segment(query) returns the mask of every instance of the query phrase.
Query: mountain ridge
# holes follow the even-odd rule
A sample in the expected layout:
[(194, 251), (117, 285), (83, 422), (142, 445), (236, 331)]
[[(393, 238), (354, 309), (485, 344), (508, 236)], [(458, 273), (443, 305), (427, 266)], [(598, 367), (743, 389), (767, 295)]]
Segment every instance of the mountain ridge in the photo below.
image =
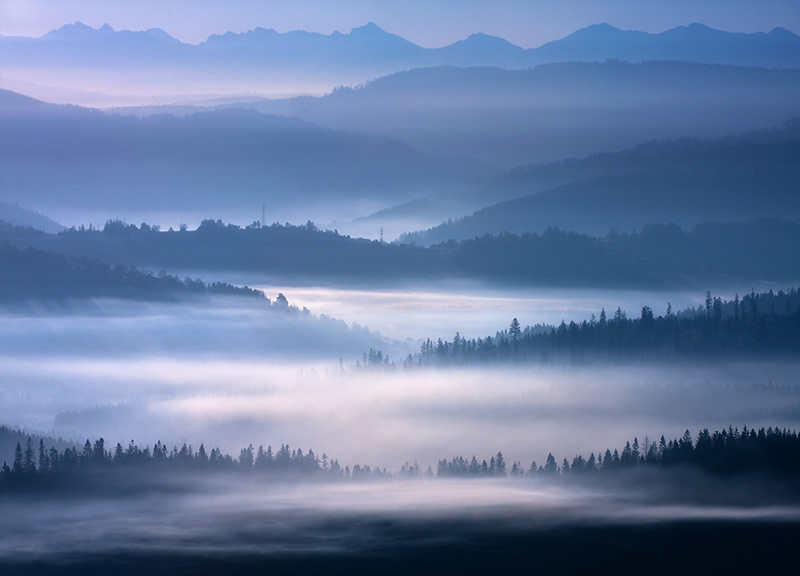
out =
[[(696, 23), (655, 34), (616, 28), (607, 24), (592, 25), (535, 48), (524, 49), (504, 39), (479, 32), (440, 48), (425, 48), (372, 23), (353, 28), (349, 33), (322, 34), (297, 30), (283, 33), (259, 27), (240, 33), (213, 34), (198, 44), (183, 43), (157, 27), (142, 31), (115, 30), (106, 24), (96, 30), (77, 21), (38, 37), (0, 36), (0, 49), (4, 57), (4, 80), (37, 83), (69, 89), (80, 87), (111, 94), (147, 88), (161, 95), (180, 93), (166, 87), (182, 86), (185, 94), (206, 94), (210, 85), (225, 85), (228, 94), (265, 93), (265, 87), (294, 86), (293, 93), (324, 93), (339, 85), (353, 85), (404, 70), (445, 65), (468, 67), (487, 66), (508, 69), (524, 69), (557, 62), (603, 62), (609, 60), (636, 62), (663, 60), (772, 68), (800, 68), (800, 36), (779, 27), (769, 32), (743, 33), (720, 31)], [(147, 75), (159, 70), (156, 79)]]

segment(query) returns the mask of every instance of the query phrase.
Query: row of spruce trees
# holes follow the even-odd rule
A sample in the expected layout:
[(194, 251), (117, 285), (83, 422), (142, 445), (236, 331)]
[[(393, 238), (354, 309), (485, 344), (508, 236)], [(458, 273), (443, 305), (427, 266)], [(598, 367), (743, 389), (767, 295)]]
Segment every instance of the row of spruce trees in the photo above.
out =
[[(57, 489), (61, 486), (80, 484), (93, 479), (108, 480), (108, 474), (138, 472), (157, 474), (167, 472), (190, 476), (215, 471), (242, 474), (261, 474), (280, 477), (349, 480), (381, 478), (435, 476), (430, 467), (424, 471), (416, 464), (405, 463), (397, 472), (366, 466), (342, 467), (337, 460), (330, 460), (325, 453), (318, 457), (312, 449), (307, 452), (284, 445), (274, 452), (271, 447), (254, 449), (252, 445), (241, 449), (237, 459), (215, 448), (208, 453), (202, 443), (197, 451), (187, 444), (169, 449), (159, 441), (151, 448), (141, 448), (132, 441), (125, 447), (118, 443), (113, 450), (107, 450), (103, 438), (91, 443), (88, 439), (82, 448), (48, 449), (41, 438), (37, 450), (29, 435), (24, 446), (17, 441), (14, 460), (10, 467), (5, 461), (0, 471), (0, 490), (41, 487)], [(439, 460), (435, 475), (441, 477), (541, 477), (606, 475), (639, 468), (667, 469), (681, 466), (694, 468), (718, 475), (751, 474), (756, 473), (776, 477), (800, 477), (800, 438), (796, 431), (776, 428), (749, 429), (745, 426), (742, 430), (731, 428), (713, 432), (703, 429), (694, 440), (688, 429), (681, 438), (667, 441), (663, 436), (656, 443), (646, 439), (641, 445), (636, 437), (620, 451), (607, 449), (602, 453), (574, 457), (571, 462), (565, 457), (560, 465), (551, 452), (542, 466), (533, 462), (526, 468), (516, 460), (508, 471), (502, 451), (479, 463), (475, 455), (469, 461), (461, 456)]]
[(540, 465), (534, 460), (527, 468), (516, 460), (508, 471), (502, 452), (479, 463), (475, 456), (468, 460), (461, 456), (440, 460), (437, 467), (437, 476), (479, 477), (484, 476), (505, 476), (520, 477), (606, 474), (643, 467), (655, 468), (692, 467), (714, 474), (723, 475), (757, 473), (784, 476), (800, 476), (800, 438), (795, 431), (770, 427), (757, 430), (745, 427), (740, 431), (736, 428), (712, 432), (702, 429), (695, 440), (687, 429), (681, 438), (667, 441), (663, 435), (658, 442), (652, 442), (646, 437), (642, 444), (635, 437), (632, 443), (628, 441), (622, 451), (608, 449), (590, 454), (588, 458), (578, 455), (570, 461), (565, 457), (559, 465), (553, 454), (549, 453), (544, 464)]
[[(787, 291), (754, 293), (726, 301), (707, 293), (704, 306), (675, 314), (668, 303), (665, 314), (656, 316), (650, 307), (644, 305), (638, 318), (630, 318), (619, 308), (610, 316), (602, 309), (599, 315), (580, 322), (563, 322), (558, 326), (537, 326), (523, 328), (515, 317), (508, 328), (486, 338), (468, 339), (457, 333), (451, 341), (426, 339), (418, 354), (409, 354), (403, 363), (403, 367), (470, 365), (507, 361), (536, 362), (566, 361), (583, 362), (639, 358), (643, 359), (696, 358), (725, 355), (765, 356), (778, 354), (796, 356), (800, 350), (800, 292), (794, 288)], [(377, 350), (364, 357), (364, 367), (391, 367), (391, 363)]]

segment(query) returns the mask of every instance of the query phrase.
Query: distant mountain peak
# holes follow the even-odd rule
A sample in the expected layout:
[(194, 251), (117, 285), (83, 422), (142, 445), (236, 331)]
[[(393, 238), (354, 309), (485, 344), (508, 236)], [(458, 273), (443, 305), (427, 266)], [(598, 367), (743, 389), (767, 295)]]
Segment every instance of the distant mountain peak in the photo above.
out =
[(494, 44), (513, 45), (507, 40), (501, 37), (490, 35), (483, 33), (475, 33), (468, 36), (463, 42), (487, 44), (489, 43)]
[(51, 38), (56, 37), (77, 37), (86, 35), (95, 32), (95, 30), (89, 26), (79, 21), (74, 22), (76, 23), (64, 25), (57, 29), (51, 31), (43, 36)]
[(73, 41), (92, 40), (100, 38), (107, 38), (112, 39), (124, 36), (147, 37), (166, 43), (174, 44), (178, 44), (181, 42), (162, 29), (158, 28), (150, 28), (144, 31), (116, 30), (107, 23), (103, 24), (100, 28), (95, 29), (79, 21), (74, 23), (65, 25), (44, 35), (42, 38)]
[(394, 36), (384, 30), (379, 26), (372, 22), (369, 22), (362, 26), (352, 28), (349, 34), (350, 38), (363, 39), (376, 39)]
[(768, 34), (770, 36), (788, 39), (794, 39), (798, 38), (798, 35), (782, 27), (776, 27), (771, 30)]
[(702, 31), (718, 31), (704, 24), (696, 22), (693, 22), (686, 26), (687, 29)]
[(373, 22), (369, 22), (362, 26), (352, 28), (350, 34), (353, 35), (364, 35), (368, 34), (372, 35), (377, 34), (387, 34), (384, 30)]
[(172, 43), (180, 43), (180, 41), (172, 36), (162, 29), (158, 28), (150, 28), (144, 31), (146, 34), (159, 40)]
[(621, 32), (621, 29), (604, 22), (587, 26), (587, 27), (577, 30), (576, 33), (583, 32), (595, 32), (608, 33)]

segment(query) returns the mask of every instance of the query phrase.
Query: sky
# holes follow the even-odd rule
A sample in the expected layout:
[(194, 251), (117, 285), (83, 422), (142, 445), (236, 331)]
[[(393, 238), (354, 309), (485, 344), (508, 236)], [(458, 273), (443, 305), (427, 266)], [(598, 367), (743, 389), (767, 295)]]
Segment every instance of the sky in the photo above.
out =
[(654, 33), (695, 22), (731, 32), (767, 32), (776, 27), (783, 27), (800, 34), (800, 2), (792, 0), (458, 0), (263, 0), (14, 0), (1, 0), (0, 5), (0, 35), (40, 36), (63, 25), (79, 21), (96, 29), (106, 23), (117, 29), (141, 30), (159, 27), (183, 42), (200, 43), (212, 34), (247, 31), (256, 27), (271, 28), (283, 32), (299, 29), (326, 34), (338, 31), (345, 33), (370, 21), (387, 30), (428, 48), (444, 46), (478, 32), (499, 36), (525, 48), (531, 48), (565, 36), (579, 28), (602, 22), (624, 29), (636, 29)]

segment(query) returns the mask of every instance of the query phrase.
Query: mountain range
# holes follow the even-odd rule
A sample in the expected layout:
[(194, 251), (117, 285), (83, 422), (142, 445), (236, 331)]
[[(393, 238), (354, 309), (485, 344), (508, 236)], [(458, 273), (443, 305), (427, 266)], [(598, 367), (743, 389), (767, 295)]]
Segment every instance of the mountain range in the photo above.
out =
[(448, 65), (463, 67), (487, 66), (509, 69), (523, 69), (556, 62), (601, 62), (611, 59), (632, 62), (662, 60), (774, 68), (800, 68), (800, 36), (779, 27), (768, 33), (743, 34), (720, 31), (695, 23), (656, 34), (615, 28), (607, 24), (593, 25), (536, 48), (524, 49), (501, 38), (478, 33), (442, 48), (424, 48), (370, 23), (344, 34), (338, 32), (328, 35), (299, 31), (281, 33), (260, 27), (246, 32), (215, 35), (196, 45), (183, 43), (158, 28), (142, 31), (114, 30), (107, 24), (96, 30), (79, 22), (52, 31), (39, 38), (0, 36), (0, 51), (3, 55), (2, 86), (40, 96), (22, 85), (105, 92), (110, 94), (195, 95), (256, 93), (269, 96), (301, 92), (325, 92), (338, 85), (352, 85), (403, 70)]
[(439, 65), (525, 68), (553, 62), (622, 60), (632, 62), (652, 60), (673, 60), (760, 67), (800, 67), (800, 37), (781, 27), (767, 33), (734, 33), (717, 30), (696, 23), (655, 34), (616, 28), (607, 24), (593, 25), (536, 48), (524, 49), (501, 38), (480, 33), (441, 48), (425, 48), (385, 31), (373, 23), (354, 28), (347, 34), (336, 32), (326, 35), (298, 30), (284, 33), (258, 27), (247, 32), (212, 35), (204, 42), (194, 45), (180, 42), (161, 29), (149, 29), (144, 31), (114, 30), (106, 24), (97, 30), (78, 22), (52, 31), (39, 38), (0, 36), (0, 43), (8, 66), (53, 64), (83, 67), (134, 65), (150, 68), (172, 64), (209, 65), (227, 62), (243, 67), (251, 65), (279, 69), (301, 65), (315, 69), (334, 65), (382, 75), (398, 70)]

